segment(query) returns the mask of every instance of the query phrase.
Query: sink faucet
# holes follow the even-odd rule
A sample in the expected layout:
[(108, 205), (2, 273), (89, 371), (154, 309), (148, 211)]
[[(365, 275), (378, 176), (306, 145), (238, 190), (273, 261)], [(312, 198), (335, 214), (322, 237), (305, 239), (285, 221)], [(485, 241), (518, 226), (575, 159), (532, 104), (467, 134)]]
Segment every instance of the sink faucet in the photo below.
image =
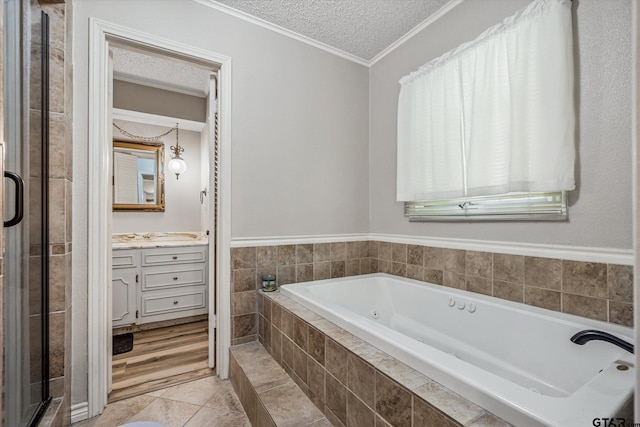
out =
[(584, 330), (577, 333), (570, 338), (571, 341), (579, 345), (583, 345), (587, 342), (593, 340), (600, 340), (608, 342), (613, 344), (631, 353), (634, 353), (634, 345), (615, 336), (606, 332), (597, 330)]

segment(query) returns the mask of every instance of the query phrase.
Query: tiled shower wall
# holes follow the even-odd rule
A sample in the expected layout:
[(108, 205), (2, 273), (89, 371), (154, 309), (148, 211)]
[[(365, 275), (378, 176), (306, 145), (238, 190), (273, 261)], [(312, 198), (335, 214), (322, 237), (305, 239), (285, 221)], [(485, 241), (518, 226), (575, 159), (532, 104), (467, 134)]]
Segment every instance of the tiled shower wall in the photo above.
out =
[(441, 248), (373, 241), (327, 243), (233, 248), (231, 256), (232, 270), (232, 345), (256, 340), (259, 325), (256, 289), (260, 288), (262, 274), (276, 274), (277, 285), (379, 272), (383, 272), (523, 303), (552, 310), (628, 326), (633, 326), (633, 266), (608, 264)]
[[(38, 59), (40, 54), (40, 10), (46, 12), (50, 19), (50, 51), (49, 58), (50, 80), (49, 102), (50, 118), (49, 129), (50, 137), (49, 160), (49, 228), (50, 271), (49, 289), (50, 351), (49, 357), (50, 369), (50, 393), (54, 399), (61, 398), (60, 422), (64, 425), (70, 425), (71, 369), (71, 270), (72, 242), (71, 226), (72, 194), (72, 29), (72, 2), (63, 0), (31, 0), (31, 48), (33, 59), (31, 63), (29, 89), (29, 131), (30, 151), (38, 150), (40, 145), (40, 63)], [(40, 164), (34, 161), (38, 156), (32, 155), (30, 166), (30, 182), (34, 189), (39, 188)], [(35, 275), (39, 275), (39, 246), (33, 246), (31, 250), (32, 260), (30, 267)], [(31, 208), (39, 205), (39, 191), (29, 191)], [(29, 223), (34, 242), (38, 242), (39, 223)]]

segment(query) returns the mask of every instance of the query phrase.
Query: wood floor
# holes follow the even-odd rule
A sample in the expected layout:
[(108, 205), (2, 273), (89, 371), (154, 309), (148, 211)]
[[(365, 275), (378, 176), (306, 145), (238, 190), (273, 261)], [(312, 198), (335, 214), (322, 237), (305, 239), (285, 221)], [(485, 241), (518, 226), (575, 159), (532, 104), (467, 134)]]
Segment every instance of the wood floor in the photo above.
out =
[(207, 321), (198, 322), (143, 331), (134, 333), (133, 351), (113, 356), (112, 391), (109, 395), (109, 403), (126, 398), (154, 391), (165, 387), (216, 374), (214, 369), (208, 369), (208, 348)]

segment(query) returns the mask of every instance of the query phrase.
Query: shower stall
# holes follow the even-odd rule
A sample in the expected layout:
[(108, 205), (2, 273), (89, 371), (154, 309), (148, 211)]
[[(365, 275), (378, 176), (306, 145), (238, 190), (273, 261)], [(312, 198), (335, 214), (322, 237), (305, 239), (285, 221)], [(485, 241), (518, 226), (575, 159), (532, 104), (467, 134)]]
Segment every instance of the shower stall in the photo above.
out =
[(49, 187), (49, 17), (43, 12), (32, 17), (29, 1), (3, 1), (3, 28), (2, 35), (4, 59), (3, 63), (4, 135), (4, 197), (3, 204), (5, 257), (3, 261), (4, 285), (2, 299), (4, 310), (3, 322), (4, 376), (3, 419), (6, 426), (37, 426), (51, 400), (49, 384)]

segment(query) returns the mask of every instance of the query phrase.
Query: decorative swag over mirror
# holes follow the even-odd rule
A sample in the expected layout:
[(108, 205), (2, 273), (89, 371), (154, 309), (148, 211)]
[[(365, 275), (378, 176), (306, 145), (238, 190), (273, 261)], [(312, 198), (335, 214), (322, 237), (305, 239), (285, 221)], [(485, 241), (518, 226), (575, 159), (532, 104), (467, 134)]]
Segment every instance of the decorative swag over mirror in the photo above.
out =
[(402, 78), (398, 107), (397, 160), (397, 200), (407, 202), (461, 198), (460, 210), (473, 204), (461, 205), (476, 196), (504, 195), (508, 193), (542, 193), (569, 191), (575, 188), (574, 172), (575, 142), (573, 47), (571, 5), (570, 0), (535, 0), (530, 5), (502, 23), (487, 30), (476, 39), (425, 64), (417, 71)]

